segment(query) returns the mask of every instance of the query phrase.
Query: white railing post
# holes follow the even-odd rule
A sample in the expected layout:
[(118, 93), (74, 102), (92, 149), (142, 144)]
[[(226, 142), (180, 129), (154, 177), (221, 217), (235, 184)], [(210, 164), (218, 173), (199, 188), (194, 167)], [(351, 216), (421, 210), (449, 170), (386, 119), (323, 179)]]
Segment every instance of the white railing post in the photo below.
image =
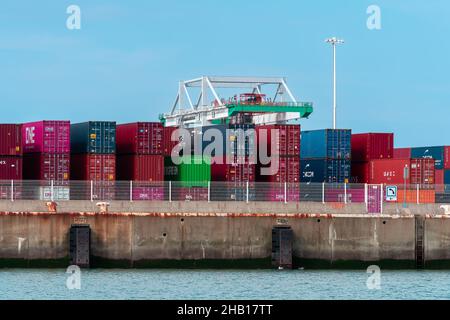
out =
[(347, 183), (344, 183), (344, 203), (347, 204)]
[(130, 184), (130, 202), (133, 202), (133, 182), (131, 179)]
[(325, 182), (323, 182), (322, 185), (322, 202), (324, 205), (325, 201)]
[(11, 180), (11, 201), (14, 202), (14, 180)]
[(364, 185), (364, 201), (366, 206), (366, 210), (368, 210), (368, 185), (366, 182)]
[(247, 180), (246, 185), (246, 203), (250, 202), (249, 201), (249, 183)]
[(420, 204), (420, 186), (421, 185), (417, 184), (417, 189), (416, 196), (417, 204)]
[(380, 204), (380, 214), (382, 214), (383, 210), (383, 199), (384, 201), (383, 196), (384, 198), (383, 193), (383, 184), (381, 184), (380, 195), (381, 195)]
[(208, 202), (210, 202), (210, 181), (208, 181)]
[(169, 202), (172, 202), (172, 181), (169, 181)]
[(285, 204), (286, 204), (288, 200), (287, 199), (287, 182), (285, 182), (284, 185), (284, 200)]
[(90, 201), (93, 202), (93, 180), (91, 180), (90, 183)]
[(53, 203), (54, 199), (54, 182), (55, 181), (51, 180), (51, 200)]

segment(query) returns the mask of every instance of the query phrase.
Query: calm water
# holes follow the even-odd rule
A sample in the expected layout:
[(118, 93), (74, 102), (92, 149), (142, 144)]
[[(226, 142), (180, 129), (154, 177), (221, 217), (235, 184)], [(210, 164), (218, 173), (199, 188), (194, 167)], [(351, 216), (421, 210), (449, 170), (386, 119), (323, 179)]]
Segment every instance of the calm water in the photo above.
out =
[(0, 269), (0, 299), (450, 299), (450, 272), (442, 271), (382, 271), (380, 290), (368, 290), (366, 282), (370, 275), (364, 271), (324, 271), (288, 270), (241, 271), (227, 270), (223, 271), (203, 270), (83, 270), (81, 276), (81, 289), (68, 290), (66, 280), (70, 275), (63, 270), (7, 269)]

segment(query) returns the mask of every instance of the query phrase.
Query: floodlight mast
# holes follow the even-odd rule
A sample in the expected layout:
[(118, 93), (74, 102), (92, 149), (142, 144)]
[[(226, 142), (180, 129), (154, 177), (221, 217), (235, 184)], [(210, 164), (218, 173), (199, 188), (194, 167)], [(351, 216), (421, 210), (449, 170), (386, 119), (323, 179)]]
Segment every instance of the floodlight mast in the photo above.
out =
[(336, 129), (336, 79), (336, 46), (339, 44), (343, 44), (344, 40), (343, 39), (339, 39), (335, 37), (333, 37), (325, 40), (325, 42), (331, 44), (333, 48), (333, 129)]

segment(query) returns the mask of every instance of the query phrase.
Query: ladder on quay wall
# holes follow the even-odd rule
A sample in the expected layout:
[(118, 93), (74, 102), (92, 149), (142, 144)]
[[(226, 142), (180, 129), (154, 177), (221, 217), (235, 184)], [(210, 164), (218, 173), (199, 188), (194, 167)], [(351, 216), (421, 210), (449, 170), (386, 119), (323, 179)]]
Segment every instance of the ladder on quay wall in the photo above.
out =
[(416, 268), (419, 269), (423, 269), (424, 267), (424, 230), (425, 218), (424, 216), (416, 215), (415, 218), (415, 250)]

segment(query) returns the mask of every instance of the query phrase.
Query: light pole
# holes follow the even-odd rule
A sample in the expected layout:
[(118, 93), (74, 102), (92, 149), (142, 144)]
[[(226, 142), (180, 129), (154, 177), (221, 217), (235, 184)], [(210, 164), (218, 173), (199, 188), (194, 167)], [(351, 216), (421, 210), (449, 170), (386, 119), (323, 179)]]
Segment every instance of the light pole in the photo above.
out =
[(333, 49), (333, 129), (336, 129), (336, 45), (344, 43), (344, 39), (338, 39), (335, 37), (331, 38), (329, 38), (325, 40), (326, 43), (330, 43), (332, 45)]

